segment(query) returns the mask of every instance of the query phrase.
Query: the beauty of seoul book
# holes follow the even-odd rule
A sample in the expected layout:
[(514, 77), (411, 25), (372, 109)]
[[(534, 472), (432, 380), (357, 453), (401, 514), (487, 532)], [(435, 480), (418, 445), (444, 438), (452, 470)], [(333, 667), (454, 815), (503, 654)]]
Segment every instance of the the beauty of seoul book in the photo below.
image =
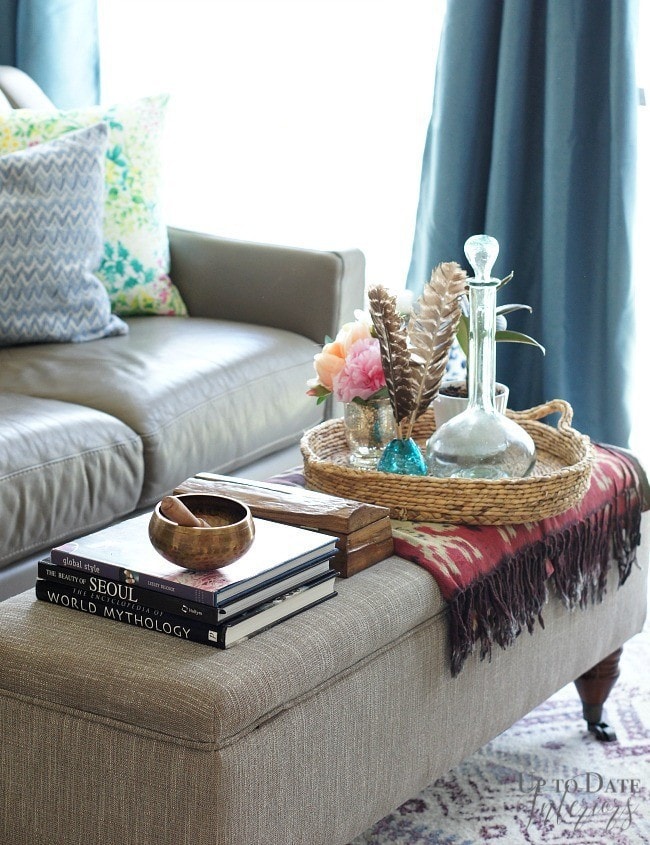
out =
[(251, 546), (242, 557), (230, 564), (214, 570), (202, 572), (188, 570), (167, 561), (153, 548), (148, 535), (150, 514), (146, 513), (51, 549), (50, 558), (54, 564), (177, 596), (213, 606), (218, 606), (280, 576), (292, 573), (307, 563), (331, 558), (336, 552), (336, 538), (298, 527), (255, 518), (255, 537)]
[(100, 596), (116, 598), (186, 618), (217, 624), (230, 619), (248, 609), (277, 598), (289, 591), (329, 571), (330, 567), (329, 558), (302, 566), (292, 573), (279, 576), (267, 583), (222, 604), (217, 607), (161, 592), (110, 579), (77, 569), (59, 566), (48, 560), (38, 561), (38, 576), (47, 580), (82, 588)]
[(242, 640), (257, 634), (287, 619), (336, 595), (335, 584), (336, 571), (332, 570), (304, 584), (276, 599), (255, 607), (224, 622), (214, 625), (178, 616), (131, 602), (98, 594), (84, 588), (41, 579), (36, 580), (36, 597), (45, 602), (147, 630), (163, 633), (181, 639), (225, 649)]

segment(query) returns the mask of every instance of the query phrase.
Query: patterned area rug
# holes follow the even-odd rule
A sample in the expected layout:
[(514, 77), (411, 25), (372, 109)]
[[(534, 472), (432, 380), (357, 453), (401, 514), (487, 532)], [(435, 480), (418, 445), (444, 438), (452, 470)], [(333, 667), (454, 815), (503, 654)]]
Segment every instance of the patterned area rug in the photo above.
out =
[(606, 716), (617, 732), (618, 742), (601, 744), (586, 730), (576, 689), (570, 684), (465, 761), (353, 841), (352, 845), (473, 845), (477, 843), (529, 843), (533, 845), (650, 845), (650, 623), (646, 623), (644, 631), (626, 644), (621, 661), (621, 675), (606, 704)]

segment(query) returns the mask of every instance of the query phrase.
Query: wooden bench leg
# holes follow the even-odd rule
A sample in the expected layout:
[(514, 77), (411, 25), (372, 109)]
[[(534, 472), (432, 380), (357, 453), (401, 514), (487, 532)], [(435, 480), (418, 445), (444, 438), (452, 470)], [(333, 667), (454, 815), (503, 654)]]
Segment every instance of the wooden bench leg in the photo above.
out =
[(583, 705), (583, 715), (588, 725), (588, 729), (601, 741), (616, 741), (616, 733), (603, 719), (603, 705), (620, 674), (619, 663), (623, 648), (619, 648), (591, 669), (574, 681)]

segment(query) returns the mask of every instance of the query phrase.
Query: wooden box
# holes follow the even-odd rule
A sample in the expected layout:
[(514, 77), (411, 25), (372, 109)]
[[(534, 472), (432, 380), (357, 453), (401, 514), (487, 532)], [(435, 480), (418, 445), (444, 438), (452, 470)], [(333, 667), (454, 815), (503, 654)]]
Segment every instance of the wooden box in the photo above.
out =
[(332, 561), (332, 566), (343, 577), (348, 577), (390, 556), (393, 551), (393, 541), (388, 508), (307, 490), (301, 487), (238, 478), (203, 472), (188, 479), (175, 489), (174, 493), (214, 493), (237, 499), (249, 506), (252, 516), (316, 530), (322, 533), (338, 537), (337, 545), (338, 551)]

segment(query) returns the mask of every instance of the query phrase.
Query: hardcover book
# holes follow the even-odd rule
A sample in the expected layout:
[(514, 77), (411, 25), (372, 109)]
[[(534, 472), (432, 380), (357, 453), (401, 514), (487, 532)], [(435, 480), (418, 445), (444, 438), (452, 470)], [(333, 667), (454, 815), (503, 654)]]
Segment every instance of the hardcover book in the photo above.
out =
[(289, 575), (281, 575), (267, 583), (217, 606), (197, 602), (177, 596), (104, 577), (80, 570), (57, 565), (48, 560), (38, 561), (38, 576), (43, 579), (86, 589), (96, 594), (119, 599), (154, 609), (168, 612), (181, 617), (217, 624), (230, 619), (248, 609), (279, 597), (302, 584), (328, 572), (330, 568), (330, 561), (326, 559), (304, 565)]
[(185, 618), (128, 601), (94, 592), (81, 587), (42, 579), (37, 580), (35, 588), (37, 598), (42, 601), (141, 628), (162, 633), (182, 639), (225, 649), (244, 639), (248, 638), (336, 595), (334, 571), (330, 571), (273, 600), (253, 608), (222, 623), (212, 625), (198, 620)]
[(306, 564), (331, 558), (336, 552), (336, 539), (310, 530), (255, 518), (255, 539), (245, 554), (233, 563), (211, 571), (192, 571), (168, 562), (153, 547), (148, 536), (150, 514), (146, 513), (51, 549), (51, 563), (152, 590), (159, 591), (216, 607), (283, 575), (293, 574)]

